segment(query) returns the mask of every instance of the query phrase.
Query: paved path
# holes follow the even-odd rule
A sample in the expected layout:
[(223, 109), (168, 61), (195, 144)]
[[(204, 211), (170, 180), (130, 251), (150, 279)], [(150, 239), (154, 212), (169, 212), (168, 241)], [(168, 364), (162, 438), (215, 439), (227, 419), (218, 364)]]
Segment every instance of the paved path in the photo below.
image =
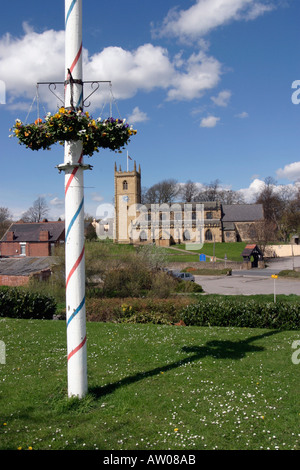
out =
[[(274, 280), (270, 275), (275, 274), (284, 269), (292, 269), (293, 263), (295, 267), (300, 267), (300, 257), (293, 258), (277, 259), (269, 262), (269, 266), (264, 269), (256, 269), (245, 271), (233, 271), (231, 276), (195, 276), (195, 281), (202, 286), (206, 293), (211, 293), (229, 295), (237, 295), (274, 294)], [(279, 278), (275, 280), (275, 286), (276, 294), (295, 294), (300, 295), (300, 279), (283, 279)]]

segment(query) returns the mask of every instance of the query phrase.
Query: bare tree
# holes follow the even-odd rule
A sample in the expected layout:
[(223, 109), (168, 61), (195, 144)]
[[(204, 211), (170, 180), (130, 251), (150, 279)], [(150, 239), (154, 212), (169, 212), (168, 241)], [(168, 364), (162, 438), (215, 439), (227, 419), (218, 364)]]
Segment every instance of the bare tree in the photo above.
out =
[(9, 209), (5, 207), (0, 207), (0, 223), (2, 223), (8, 220), (10, 221), (11, 219), (11, 215)]
[(44, 197), (38, 197), (34, 202), (32, 206), (22, 215), (22, 220), (25, 222), (39, 222), (46, 217), (49, 211), (49, 210), (48, 206)]
[(281, 197), (279, 192), (275, 191), (276, 185), (276, 181), (271, 177), (267, 177), (265, 180), (265, 186), (257, 196), (255, 202), (263, 205), (265, 221), (274, 222), (277, 226), (282, 215), (284, 205)]
[(220, 199), (223, 204), (244, 204), (245, 202), (244, 196), (240, 193), (242, 192), (231, 190), (222, 190), (220, 193)]
[(192, 202), (197, 201), (199, 190), (197, 184), (193, 182), (189, 179), (186, 183), (181, 186), (180, 191), (180, 195), (183, 202), (187, 202), (188, 203)]
[(12, 217), (10, 212), (8, 208), (4, 207), (0, 207), (0, 238), (2, 238), (2, 237), (8, 228), (11, 223), (11, 219)]
[(175, 201), (175, 199), (179, 193), (179, 186), (176, 180), (172, 179), (167, 179), (169, 180), (164, 180), (152, 186), (147, 190), (144, 190), (142, 202), (145, 204), (162, 203), (171, 203)]

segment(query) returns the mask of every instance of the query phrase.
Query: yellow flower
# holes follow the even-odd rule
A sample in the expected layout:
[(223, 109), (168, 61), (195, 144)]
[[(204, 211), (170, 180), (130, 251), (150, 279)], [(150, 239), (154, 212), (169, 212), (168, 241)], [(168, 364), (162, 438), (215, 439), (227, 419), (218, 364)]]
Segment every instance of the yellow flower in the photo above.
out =
[(18, 450), (22, 450), (22, 447), (20, 446), (16, 449)]
[(29, 445), (28, 450), (32, 450), (34, 449), (30, 446)]
[(180, 429), (176, 428), (175, 427), (174, 432), (178, 432), (178, 430)]
[(66, 109), (63, 107), (62, 106), (59, 110), (60, 115), (61, 114), (65, 114), (66, 113)]

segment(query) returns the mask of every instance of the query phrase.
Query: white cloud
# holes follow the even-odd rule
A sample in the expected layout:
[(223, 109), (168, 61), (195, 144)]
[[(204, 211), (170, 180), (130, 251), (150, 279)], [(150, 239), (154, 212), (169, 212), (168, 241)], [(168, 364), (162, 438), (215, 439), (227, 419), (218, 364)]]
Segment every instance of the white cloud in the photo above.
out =
[(15, 38), (8, 34), (4, 35), (0, 40), (0, 61), (1, 79), (6, 83), (6, 89), (10, 96), (9, 97), (8, 105), (13, 102), (16, 98), (24, 97), (33, 99), (36, 83), (40, 81), (63, 80), (64, 74), (64, 31), (59, 31), (49, 30), (39, 34), (26, 26), (24, 36), (20, 38)]
[(138, 106), (134, 108), (132, 113), (127, 119), (129, 124), (134, 124), (134, 123), (147, 121), (149, 119), (146, 113), (140, 110)]
[(273, 9), (274, 5), (269, 2), (254, 0), (197, 0), (192, 6), (186, 10), (179, 10), (175, 8), (171, 9), (164, 20), (159, 32), (156, 29), (156, 34), (179, 37), (183, 40), (190, 39), (197, 39), (205, 35), (215, 28), (233, 21), (242, 20), (252, 20), (265, 13)]
[(257, 178), (253, 180), (248, 188), (244, 188), (239, 190), (239, 191), (244, 197), (246, 203), (251, 203), (255, 201), (257, 194), (259, 194), (265, 186), (265, 182)]
[[(201, 96), (206, 91), (216, 86), (220, 79), (222, 71), (220, 62), (213, 57), (208, 56), (204, 49), (185, 58), (181, 55), (176, 54), (173, 59), (169, 55), (167, 49), (149, 44), (145, 44), (130, 52), (120, 47), (108, 47), (89, 57), (87, 49), (83, 51), (84, 80), (106, 80), (112, 82), (112, 90), (114, 98), (118, 100), (131, 98), (140, 91), (145, 92), (150, 92), (156, 89), (165, 90), (167, 100), (191, 100)], [(24, 100), (28, 99), (28, 109), (35, 95), (35, 87), (37, 82), (64, 81), (64, 46), (65, 32), (51, 30), (38, 33), (27, 27), (22, 37), (16, 38), (8, 34), (0, 38), (0, 61), (1, 79), (5, 83), (7, 92), (7, 105), (15, 109), (20, 105), (20, 110), (26, 108)], [(49, 91), (47, 86), (39, 86), (40, 102), (55, 108), (58, 102)], [(109, 102), (111, 98), (109, 86), (107, 92), (95, 93), (92, 98), (93, 107), (102, 106), (105, 101)], [(63, 98), (63, 87), (56, 92)], [(85, 94), (90, 93), (87, 88)]]
[(220, 119), (221, 118), (213, 116), (209, 116), (207, 117), (202, 119), (200, 125), (200, 127), (211, 128), (215, 127), (217, 123)]
[(102, 202), (104, 198), (98, 193), (97, 192), (93, 192), (91, 195), (91, 197), (92, 201), (101, 202)]
[(184, 71), (177, 71), (172, 78), (171, 83), (171, 88), (168, 92), (168, 100), (190, 100), (201, 97), (205, 91), (211, 89), (217, 85), (220, 79), (221, 73), (221, 65), (219, 61), (213, 57), (207, 56), (204, 51), (201, 51), (197, 54), (192, 54), (184, 65), (185, 69)]
[(238, 114), (235, 115), (235, 117), (242, 119), (244, 119), (250, 116), (249, 115), (248, 113), (244, 111), (245, 112), (242, 112)]
[(211, 97), (211, 100), (218, 106), (222, 107), (226, 107), (228, 104), (231, 97), (231, 91), (227, 90), (223, 90), (225, 91), (221, 91), (216, 97)]
[(57, 197), (56, 197), (51, 200), (50, 201), (50, 205), (52, 206), (59, 207), (57, 206), (61, 207), (64, 206), (64, 200)]
[(279, 178), (282, 178), (287, 179), (293, 181), (300, 181), (300, 163), (299, 161), (287, 165), (282, 169), (278, 169), (276, 173)]

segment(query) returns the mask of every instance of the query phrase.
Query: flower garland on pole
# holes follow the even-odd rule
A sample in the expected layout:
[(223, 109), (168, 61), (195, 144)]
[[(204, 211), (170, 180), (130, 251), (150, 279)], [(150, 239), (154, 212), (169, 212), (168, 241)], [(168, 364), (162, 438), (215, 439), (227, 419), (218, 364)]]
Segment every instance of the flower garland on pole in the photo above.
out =
[(83, 154), (92, 156), (94, 152), (99, 152), (99, 148), (107, 148), (114, 151), (119, 150), (129, 143), (131, 136), (137, 133), (125, 120), (110, 118), (103, 120), (101, 118), (93, 119), (88, 112), (78, 111), (62, 107), (54, 114), (48, 113), (44, 121), (37, 119), (33, 124), (23, 124), (18, 118), (12, 128), (13, 132), (12, 136), (18, 138), (19, 144), (24, 145), (31, 150), (50, 149), (52, 145), (58, 142), (63, 145), (65, 141), (82, 141), (83, 145)]

